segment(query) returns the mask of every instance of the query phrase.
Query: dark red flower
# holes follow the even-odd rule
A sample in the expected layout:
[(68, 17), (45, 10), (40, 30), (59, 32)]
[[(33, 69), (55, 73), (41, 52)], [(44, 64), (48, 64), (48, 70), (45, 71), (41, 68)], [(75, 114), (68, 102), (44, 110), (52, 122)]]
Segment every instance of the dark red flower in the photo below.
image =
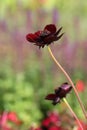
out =
[(56, 89), (55, 88), (55, 93), (49, 94), (45, 97), (45, 99), (50, 100), (54, 101), (53, 102), (53, 105), (55, 105), (60, 102), (61, 99), (65, 97), (66, 97), (67, 94), (71, 91), (72, 87), (73, 86), (71, 86), (67, 83), (63, 83), (61, 86)]
[(44, 30), (35, 32), (34, 34), (30, 33), (26, 35), (26, 38), (29, 42), (36, 43), (34, 44), (40, 47), (38, 48), (42, 47), (42, 48), (46, 45), (48, 45), (55, 41), (59, 40), (63, 35), (65, 33), (60, 34), (60, 32), (62, 29), (62, 27), (58, 29), (58, 32), (55, 25), (54, 24), (50, 24), (45, 26)]

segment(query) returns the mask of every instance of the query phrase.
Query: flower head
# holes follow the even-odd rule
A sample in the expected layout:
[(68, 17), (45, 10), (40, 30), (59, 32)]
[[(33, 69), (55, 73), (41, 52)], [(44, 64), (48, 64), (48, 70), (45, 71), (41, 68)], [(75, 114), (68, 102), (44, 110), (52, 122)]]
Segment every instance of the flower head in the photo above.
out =
[(43, 47), (42, 48), (46, 45), (48, 45), (55, 41), (59, 40), (63, 35), (65, 33), (60, 34), (60, 32), (62, 29), (62, 27), (58, 29), (58, 32), (55, 25), (53, 24), (48, 24), (50, 25), (46, 25), (44, 29), (45, 30), (35, 32), (34, 34), (30, 33), (26, 35), (26, 39), (30, 42), (35, 43), (35, 45), (39, 46), (39, 48)]
[(45, 97), (45, 99), (50, 100), (54, 101), (53, 102), (53, 105), (55, 105), (60, 102), (60, 100), (64, 98), (64, 96), (65, 98), (67, 94), (71, 91), (72, 87), (73, 86), (71, 86), (67, 83), (63, 83), (61, 86), (56, 89), (55, 88), (55, 93), (49, 94)]

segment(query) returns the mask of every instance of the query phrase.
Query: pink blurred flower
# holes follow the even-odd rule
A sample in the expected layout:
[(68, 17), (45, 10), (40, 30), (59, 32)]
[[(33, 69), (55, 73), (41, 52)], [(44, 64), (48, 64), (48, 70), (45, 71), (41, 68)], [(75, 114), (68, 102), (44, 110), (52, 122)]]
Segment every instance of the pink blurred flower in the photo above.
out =
[(76, 88), (78, 91), (79, 92), (83, 92), (85, 88), (84, 82), (82, 80), (78, 80), (76, 84)]
[(8, 120), (13, 122), (18, 125), (22, 124), (23, 122), (20, 120), (15, 112), (10, 112), (7, 114), (7, 118)]
[(52, 124), (54, 125), (58, 124), (56, 125), (60, 125), (60, 120), (58, 114), (55, 112), (51, 112), (53, 113), (49, 113), (48, 117), (43, 120), (42, 123), (43, 126), (48, 127)]
[(0, 129), (1, 130), (13, 130), (13, 129), (6, 125), (4, 126)]
[(0, 125), (2, 126), (6, 125), (7, 121), (7, 112), (5, 110), (0, 116)]
[(58, 113), (54, 112), (51, 112), (49, 116), (50, 122), (55, 123), (60, 122), (60, 121)]

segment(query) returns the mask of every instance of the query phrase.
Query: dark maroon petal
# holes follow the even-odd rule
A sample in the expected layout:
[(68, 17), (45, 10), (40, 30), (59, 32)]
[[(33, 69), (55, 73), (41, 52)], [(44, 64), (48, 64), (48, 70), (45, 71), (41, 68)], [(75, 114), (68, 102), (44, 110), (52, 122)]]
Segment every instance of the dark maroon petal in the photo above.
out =
[(57, 94), (61, 92), (61, 87), (59, 87), (55, 89), (55, 94)]
[(44, 30), (48, 30), (49, 32), (54, 33), (56, 32), (56, 26), (53, 24), (48, 24), (50, 25), (46, 25), (44, 29)]
[(56, 36), (56, 40), (58, 40), (65, 34), (63, 33), (57, 37)]
[(57, 35), (61, 32), (62, 28), (61, 26), (55, 34), (56, 35)]
[(35, 35), (40, 36), (42, 33), (42, 31), (39, 31), (35, 32)]
[(35, 45), (39, 46), (39, 50), (42, 46), (42, 49), (45, 45), (43, 43), (37, 42), (36, 41)]
[(61, 89), (67, 92), (68, 90), (69, 92), (72, 88), (73, 87), (68, 84), (69, 83), (64, 83), (61, 85)]
[(52, 104), (55, 105), (60, 102), (61, 98), (57, 97), (53, 100)]
[(45, 99), (50, 100), (54, 100), (56, 98), (56, 94), (48, 94), (45, 98)]
[(50, 35), (44, 38), (44, 42), (48, 45), (57, 40), (55, 39), (58, 38), (53, 35)]
[(67, 83), (63, 83), (59, 88), (55, 90), (55, 92), (58, 98), (59, 97), (61, 100), (64, 96), (65, 98), (67, 94), (71, 91), (72, 87), (73, 86), (71, 86)]
[(30, 42), (36, 42), (36, 41), (38, 38), (38, 36), (34, 34), (28, 34), (27, 36), (26, 34), (26, 39)]

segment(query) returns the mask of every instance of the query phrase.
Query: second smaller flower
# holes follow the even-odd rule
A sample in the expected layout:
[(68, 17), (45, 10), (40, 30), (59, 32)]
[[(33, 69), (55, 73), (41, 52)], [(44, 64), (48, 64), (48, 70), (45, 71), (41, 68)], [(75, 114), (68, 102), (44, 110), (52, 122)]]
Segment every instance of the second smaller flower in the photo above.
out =
[(64, 83), (59, 87), (56, 89), (55, 88), (55, 92), (47, 95), (45, 98), (45, 99), (50, 100), (54, 101), (51, 103), (54, 105), (55, 105), (61, 101), (62, 98), (63, 100), (64, 96), (65, 98), (67, 94), (71, 91), (72, 87), (73, 86), (70, 86), (67, 82), (65, 83)]

